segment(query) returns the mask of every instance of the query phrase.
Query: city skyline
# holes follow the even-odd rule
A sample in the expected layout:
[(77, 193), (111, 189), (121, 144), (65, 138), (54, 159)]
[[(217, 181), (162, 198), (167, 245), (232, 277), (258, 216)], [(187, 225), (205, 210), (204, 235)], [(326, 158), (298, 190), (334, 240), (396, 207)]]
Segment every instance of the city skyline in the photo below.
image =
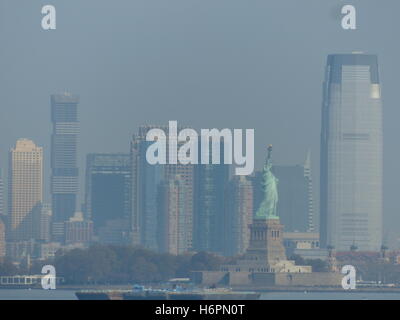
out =
[[(396, 40), (400, 29), (400, 1), (354, 0), (276, 0), (167, 0), (0, 0), (0, 300), (160, 300), (148, 306), (149, 317), (255, 317), (262, 314), (246, 300), (400, 300), (400, 152), (398, 145), (400, 110), (399, 106), (400, 43)], [(175, 306), (178, 301), (196, 300), (199, 307)]]
[[(50, 161), (50, 126), (48, 122), (48, 101), (51, 94), (67, 90), (81, 94), (80, 121), (86, 125), (81, 130), (78, 159), (82, 171), (85, 165), (85, 153), (108, 152), (127, 152), (126, 138), (134, 133), (137, 127), (148, 122), (161, 124), (173, 119), (183, 124), (188, 123), (196, 129), (216, 127), (245, 128), (253, 127), (256, 131), (256, 169), (261, 168), (264, 139), (276, 146), (288, 146), (276, 149), (275, 158), (278, 164), (287, 165), (303, 162), (305, 150), (311, 149), (314, 168), (315, 209), (318, 209), (320, 109), (321, 103), (321, 85), (327, 54), (344, 53), (356, 50), (379, 55), (385, 110), (384, 115), (385, 131), (384, 184), (385, 238), (390, 243), (397, 245), (400, 205), (397, 200), (397, 191), (400, 187), (400, 178), (396, 168), (400, 158), (396, 148), (398, 130), (397, 85), (399, 45), (386, 39), (395, 36), (400, 22), (389, 17), (400, 8), (400, 2), (382, 6), (376, 1), (364, 1), (360, 3), (357, 30), (345, 31), (340, 26), (341, 1), (333, 0), (328, 2), (314, 1), (313, 6), (304, 6), (292, 0), (251, 4), (224, 0), (216, 4), (212, 1), (206, 0), (199, 4), (189, 0), (182, 11), (180, 1), (172, 0), (166, 10), (160, 0), (152, 4), (139, 1), (136, 5), (126, 0), (118, 0), (123, 12), (116, 12), (110, 3), (98, 6), (99, 1), (89, 0), (53, 1), (58, 10), (59, 29), (45, 33), (37, 22), (38, 8), (34, 1), (2, 1), (3, 20), (0, 35), (5, 45), (1, 55), (3, 73), (0, 79), (3, 89), (0, 125), (0, 167), (6, 169), (8, 150), (19, 137), (29, 137), (45, 148), (44, 160), (46, 164)], [(45, 201), (49, 202), (49, 173), (45, 172)], [(94, 6), (98, 9), (88, 26), (86, 12), (90, 12)], [(77, 6), (81, 8), (71, 20), (69, 12)], [(281, 26), (286, 32), (276, 33), (277, 26)], [(11, 29), (18, 13), (19, 23)], [(277, 13), (285, 13), (284, 22)], [(84, 195), (81, 189), (79, 196), (81, 203)], [(80, 185), (85, 177), (80, 173)], [(32, 57), (31, 52), (42, 53)], [(18, 10), (23, 3), (24, 11)], [(112, 25), (103, 22), (114, 21)]]
[[(51, 162), (51, 147), (48, 118), (48, 95), (68, 90), (83, 95), (79, 105), (79, 119), (82, 123), (79, 144), (70, 144), (67, 148), (76, 148), (70, 157), (76, 157), (76, 164), (68, 168), (53, 166), (53, 178), (79, 181), (80, 190), (68, 194), (73, 197), (77, 195), (78, 201), (70, 201), (69, 218), (84, 201), (84, 160), (87, 153), (118, 152), (129, 153), (129, 138), (141, 124), (154, 123), (165, 124), (171, 118), (194, 127), (240, 128), (254, 127), (256, 132), (256, 169), (261, 167), (265, 141), (277, 146), (275, 160), (281, 166), (301, 163), (305, 150), (312, 150), (314, 211), (315, 225), (319, 225), (319, 160), (319, 140), (321, 89), (325, 57), (329, 54), (362, 50), (379, 56), (383, 95), (385, 99), (385, 144), (394, 145), (397, 127), (395, 123), (397, 53), (400, 47), (377, 36), (382, 32), (390, 33), (396, 30), (397, 21), (381, 18), (392, 11), (372, 3), (365, 3), (357, 31), (345, 32), (340, 27), (340, 3), (319, 3), (311, 10), (319, 10), (325, 13), (310, 20), (304, 18), (311, 13), (298, 4), (296, 11), (286, 10), (291, 1), (285, 0), (275, 4), (237, 5), (220, 25), (220, 17), (227, 2), (213, 6), (216, 14), (199, 13), (190, 1), (185, 6), (185, 16), (174, 12), (158, 12), (156, 20), (128, 20), (123, 26), (118, 18), (114, 24), (104, 27), (103, 21), (105, 12), (116, 18), (120, 13), (108, 12), (108, 4), (100, 8), (91, 27), (81, 30), (76, 28), (84, 17), (78, 11), (75, 25), (66, 19), (65, 9), (77, 2), (73, 0), (69, 4), (56, 3), (60, 10), (59, 18), (66, 23), (54, 33), (42, 33), (30, 30), (31, 40), (24, 51), (18, 50), (7, 29), (0, 29), (5, 42), (4, 61), (11, 61), (14, 56), (27, 64), (14, 64), (15, 70), (26, 76), (18, 77), (8, 65), (4, 65), (7, 78), (4, 84), (4, 111), (6, 115), (0, 128), (0, 167), (7, 168), (3, 153), (21, 136), (28, 136), (45, 148), (45, 202), (50, 202), (51, 186), (47, 164)], [(385, 148), (383, 197), (385, 225), (382, 241), (398, 246), (395, 238), (399, 235), (398, 224), (396, 187), (400, 179), (396, 179), (396, 155), (394, 147)], [(275, 10), (286, 12), (291, 21), (283, 38), (277, 35), (273, 28), (283, 22), (274, 14)], [(46, 45), (47, 40), (54, 44), (33, 65), (26, 54)], [(253, 18), (238, 25), (235, 13), (250, 14)], [(155, 13), (155, 7), (140, 3), (138, 9)], [(227, 36), (232, 33), (247, 37), (245, 43)], [(21, 25), (15, 31), (16, 36), (29, 25), (27, 21), (21, 21)], [(134, 7), (127, 1), (119, 1), (129, 12)], [(367, 17), (382, 21), (379, 25), (366, 23)], [(28, 15), (36, 8), (29, 4), (25, 7)], [(6, 3), (3, 8), (12, 11), (14, 4)], [(199, 8), (205, 9), (211, 3), (206, 0)], [(177, 32), (182, 25), (186, 25), (185, 32)], [(168, 8), (173, 8), (178, 3), (173, 0)], [(94, 43), (104, 44), (101, 51)], [(65, 40), (72, 38), (76, 41), (72, 44)], [(10, 16), (5, 16), (5, 23), (10, 22)], [(64, 130), (72, 130), (71, 122)], [(139, 25), (143, 31), (134, 33)], [(57, 67), (37, 68), (41, 65)], [(215, 50), (204, 50), (210, 46)], [(315, 27), (323, 21), (320, 28)], [(86, 42), (89, 37), (93, 43)], [(71, 136), (77, 136), (76, 130)]]
[[(196, 195), (200, 197), (200, 198), (193, 198), (194, 195), (189, 195), (190, 202), (186, 205), (186, 212), (190, 206), (192, 208), (185, 214), (189, 214), (186, 224), (186, 230), (190, 229), (189, 225), (193, 223), (197, 224), (195, 229), (185, 236), (183, 237), (187, 237), (187, 244), (182, 247), (187, 249), (174, 250), (178, 253), (193, 248), (200, 250), (207, 250), (215, 252), (223, 252), (224, 243), (218, 240), (219, 235), (224, 232), (223, 229), (218, 229), (219, 226), (224, 224), (223, 220), (225, 215), (224, 210), (224, 198), (222, 195), (228, 182), (228, 175), (223, 179), (225, 179), (215, 186), (209, 185), (212, 191), (210, 195), (215, 196), (215, 192), (222, 192), (219, 197), (221, 199), (221, 203), (214, 208), (211, 205), (209, 209), (200, 209), (203, 207), (203, 203), (210, 203), (210, 199), (208, 195), (202, 199), (200, 195)], [(176, 181), (177, 175), (181, 177), (188, 177), (192, 175), (201, 182), (202, 171), (206, 172), (208, 167), (211, 171), (206, 181), (209, 181), (210, 178), (214, 179), (214, 178), (218, 179), (219, 173), (217, 167), (219, 166), (207, 165), (196, 165), (194, 171), (193, 170), (192, 165), (177, 165), (176, 168), (174, 165), (156, 166), (145, 164), (146, 160), (144, 154), (149, 143), (144, 140), (145, 135), (148, 130), (158, 126), (152, 125), (148, 125), (139, 127), (139, 135), (133, 138), (133, 142), (132, 146), (142, 146), (137, 150), (140, 150), (138, 156), (137, 164), (126, 163), (125, 166), (133, 165), (137, 171), (140, 167), (142, 169), (138, 171), (140, 176), (144, 173), (143, 168), (147, 167), (156, 171), (158, 166), (160, 171), (157, 175), (159, 178), (152, 188), (156, 190), (158, 184), (164, 181), (168, 182), (170, 178), (172, 182)], [(56, 134), (60, 135), (64, 134), (73, 136), (73, 141), (70, 142), (76, 144), (77, 127), (77, 123), (66, 123), (65, 120), (70, 119), (77, 120), (77, 104), (78, 100), (77, 96), (66, 93), (58, 95), (52, 95), (51, 103), (52, 107), (52, 119), (54, 126), (53, 136)], [(155, 228), (152, 233), (144, 232), (146, 223), (144, 221), (151, 218), (151, 215), (145, 214), (143, 210), (141, 214), (139, 208), (140, 232), (142, 235), (138, 236), (141, 240), (134, 242), (143, 244), (154, 250), (159, 250), (160, 246), (158, 243), (159, 226)], [(313, 203), (312, 194), (312, 184), (308, 185), (308, 182), (303, 186), (304, 190), (304, 203), (307, 207), (304, 218), (307, 225), (307, 231), (312, 231), (313, 225), (313, 221), (316, 217), (313, 216), (313, 208), (308, 206)], [(78, 204), (85, 210), (86, 219), (91, 219), (91, 201), (88, 192), (90, 192), (90, 183), (88, 184), (90, 177), (90, 163), (95, 159), (89, 160), (89, 159), (97, 154), (87, 154), (88, 160), (86, 171), (86, 201)], [(306, 179), (310, 179), (312, 176), (310, 164), (310, 157), (308, 152), (306, 161), (301, 174)], [(153, 219), (157, 219), (158, 210), (156, 202), (158, 197), (155, 192), (150, 201), (146, 201), (146, 206), (153, 206)], [(63, 157), (67, 156), (68, 161), (73, 165), (74, 160), (77, 156), (75, 151), (69, 155), (64, 152), (60, 152), (62, 156), (58, 163), (62, 162)], [(143, 193), (143, 188), (148, 188), (147, 184), (142, 183), (141, 188), (135, 187), (132, 186), (132, 190), (129, 188), (125, 191), (121, 189), (122, 192), (129, 193), (136, 189)], [(193, 184), (192, 178), (186, 181), (187, 186), (190, 186), (199, 192), (198, 186), (202, 186), (202, 183)], [(125, 218), (127, 218), (132, 227), (133, 227), (136, 213), (132, 211), (132, 216), (125, 214)], [(273, 169), (278, 172), (283, 169), (282, 174), (291, 167), (278, 165)], [(207, 222), (200, 219), (203, 214), (201, 210), (212, 210), (204, 216), (211, 220)], [(104, 158), (113, 156), (112, 153), (101, 153), (97, 155)], [(292, 229), (290, 222), (287, 226), (289, 231), (305, 231), (305, 229)], [(377, 250), (383, 242), (379, 239), (379, 245), (375, 245), (374, 250)], [(58, 105), (59, 110), (59, 115), (55, 115), (55, 106)], [(61, 221), (53, 218), (53, 222), (56, 222), (68, 221), (69, 217)], [(98, 164), (101, 170), (101, 166), (106, 167), (108, 163)], [(54, 120), (58, 116), (62, 120), (58, 123)], [(380, 90), (378, 86), (375, 96), (380, 94)], [(357, 245), (357, 239), (353, 239), (352, 244)], [(288, 219), (293, 219), (283, 215), (283, 220)], [(78, 184), (75, 184), (74, 190), (78, 190)], [(111, 167), (109, 169), (103, 168), (103, 170), (116, 170)], [(76, 172), (80, 169), (77, 168), (71, 168)], [(122, 152), (118, 154), (114, 154), (114, 156), (123, 155)], [(125, 155), (127, 160), (130, 154), (126, 153)], [(258, 204), (254, 202), (253, 207), (256, 208)], [(72, 150), (75, 150), (76, 146), (72, 145)], [(323, 246), (327, 246), (327, 242), (323, 242)], [(342, 250), (350, 246), (342, 246)], [(71, 148), (66, 145), (67, 149), (65, 150), (71, 150)], [(228, 166), (221, 165), (220, 167), (228, 168)], [(76, 209), (74, 212), (70, 217), (70, 218), (75, 215)], [(356, 77), (358, 74), (358, 68), (355, 73)], [(373, 70), (377, 70), (377, 66), (374, 66)], [(154, 221), (149, 224), (155, 226)], [(212, 232), (210, 228), (214, 228), (216, 230)], [(102, 226), (104, 227), (104, 222), (108, 223), (105, 219)], [(223, 152), (221, 149), (221, 157), (223, 156)], [(131, 209), (129, 204), (127, 210)], [(175, 169), (182, 166), (182, 169)], [(53, 232), (57, 229), (53, 227)], [(214, 166), (217, 170), (217, 171), (214, 171)], [(95, 228), (98, 229), (95, 222)], [(57, 98), (58, 102), (54, 103)], [(255, 177), (257, 175), (257, 171), (254, 176)], [(164, 129), (164, 126), (159, 127)], [(258, 189), (261, 189), (258, 184)], [(289, 200), (294, 202), (294, 199)], [(203, 229), (200, 228), (203, 224)], [(151, 245), (152, 241), (155, 244)], [(377, 75), (373, 76), (377, 78)], [(64, 150), (62, 148), (58, 150)], [(133, 235), (133, 238), (137, 237)], [(200, 234), (203, 240), (199, 236)]]

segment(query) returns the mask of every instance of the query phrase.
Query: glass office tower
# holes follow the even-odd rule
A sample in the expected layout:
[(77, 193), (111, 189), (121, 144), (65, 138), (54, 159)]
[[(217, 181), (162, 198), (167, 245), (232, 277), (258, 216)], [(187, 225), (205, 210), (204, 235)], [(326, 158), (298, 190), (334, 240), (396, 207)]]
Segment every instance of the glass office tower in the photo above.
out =
[(51, 167), (52, 171), (51, 182), (52, 204), (53, 212), (53, 222), (63, 222), (74, 216), (76, 208), (76, 201), (78, 190), (77, 148), (79, 128), (77, 107), (79, 102), (79, 97), (68, 93), (51, 95), (51, 116), (53, 127), (51, 142)]
[(107, 221), (121, 219), (130, 219), (131, 209), (131, 178), (130, 155), (121, 153), (96, 153), (87, 155), (86, 174), (86, 191), (85, 195), (86, 213), (86, 217), (92, 220), (94, 224), (94, 229), (96, 233), (100, 227), (104, 227), (107, 223)]
[(382, 243), (382, 110), (381, 91), (379, 79), (377, 56), (358, 53), (351, 54), (337, 54), (328, 56), (325, 79), (322, 113), (320, 197), (321, 213), (321, 246), (334, 246), (338, 250), (349, 250), (352, 245), (363, 251), (378, 251)]
[(5, 208), (4, 203), (5, 202), (4, 195), (5, 195), (4, 191), (4, 187), (3, 172), (1, 168), (0, 169), (0, 216), (1, 216), (5, 215), (4, 208)]
[[(226, 195), (225, 190), (228, 185), (230, 165), (223, 163), (224, 147), (223, 143), (220, 144), (220, 164), (199, 164), (195, 166), (194, 205), (194, 242), (193, 246), (195, 251), (206, 251), (220, 254), (224, 254), (224, 244), (225, 216), (224, 208), (226, 201)], [(212, 152), (210, 152), (210, 158), (209, 162), (211, 163), (211, 156)], [(199, 154), (201, 156), (201, 147)]]

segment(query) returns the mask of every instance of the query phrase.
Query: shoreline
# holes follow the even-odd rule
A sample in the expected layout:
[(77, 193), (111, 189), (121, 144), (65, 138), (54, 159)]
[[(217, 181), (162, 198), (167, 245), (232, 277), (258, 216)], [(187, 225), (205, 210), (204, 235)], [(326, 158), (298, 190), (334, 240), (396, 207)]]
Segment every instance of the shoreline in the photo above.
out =
[[(280, 287), (276, 286), (266, 287), (235, 286), (230, 288), (234, 291), (241, 292), (255, 292), (259, 293), (280, 292), (321, 292), (354, 293), (400, 293), (400, 287), (359, 287), (353, 290), (345, 290), (340, 287), (312, 287), (302, 286)], [(81, 291), (128, 291), (132, 290), (132, 285), (127, 285), (58, 285), (56, 290)], [(41, 289), (41, 286), (17, 286), (0, 286), (0, 290), (34, 290)]]

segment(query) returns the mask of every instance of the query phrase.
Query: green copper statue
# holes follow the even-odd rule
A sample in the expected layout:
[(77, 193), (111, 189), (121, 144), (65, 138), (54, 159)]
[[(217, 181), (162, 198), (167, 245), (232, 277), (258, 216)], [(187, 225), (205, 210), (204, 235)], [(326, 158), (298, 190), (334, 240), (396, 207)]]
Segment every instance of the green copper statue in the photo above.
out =
[(272, 148), (272, 144), (268, 148), (268, 154), (263, 170), (263, 182), (264, 198), (259, 208), (256, 213), (255, 219), (280, 219), (277, 215), (278, 192), (277, 187), (278, 183), (278, 179), (275, 177), (271, 171), (272, 165), (271, 160)]

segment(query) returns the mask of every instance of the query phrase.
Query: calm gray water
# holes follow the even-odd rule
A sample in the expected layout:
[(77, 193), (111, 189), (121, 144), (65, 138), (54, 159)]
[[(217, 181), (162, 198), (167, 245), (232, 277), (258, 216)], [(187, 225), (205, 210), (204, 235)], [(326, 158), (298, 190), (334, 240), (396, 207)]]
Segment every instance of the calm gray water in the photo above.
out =
[[(316, 292), (312, 293), (294, 292), (272, 292), (270, 293), (263, 293), (261, 297), (262, 300), (400, 300), (400, 293), (371, 293), (349, 292)], [(75, 290), (47, 290), (35, 289), (31, 290), (23, 289), (0, 289), (0, 300), (76, 300), (75, 294)]]
[(279, 292), (263, 293), (261, 297), (262, 300), (400, 300), (400, 293), (373, 293), (353, 292), (349, 292), (308, 292), (307, 293), (301, 292)]
[(0, 300), (77, 300), (75, 294), (75, 290), (53, 290), (31, 289), (32, 290), (26, 289), (0, 289)]

